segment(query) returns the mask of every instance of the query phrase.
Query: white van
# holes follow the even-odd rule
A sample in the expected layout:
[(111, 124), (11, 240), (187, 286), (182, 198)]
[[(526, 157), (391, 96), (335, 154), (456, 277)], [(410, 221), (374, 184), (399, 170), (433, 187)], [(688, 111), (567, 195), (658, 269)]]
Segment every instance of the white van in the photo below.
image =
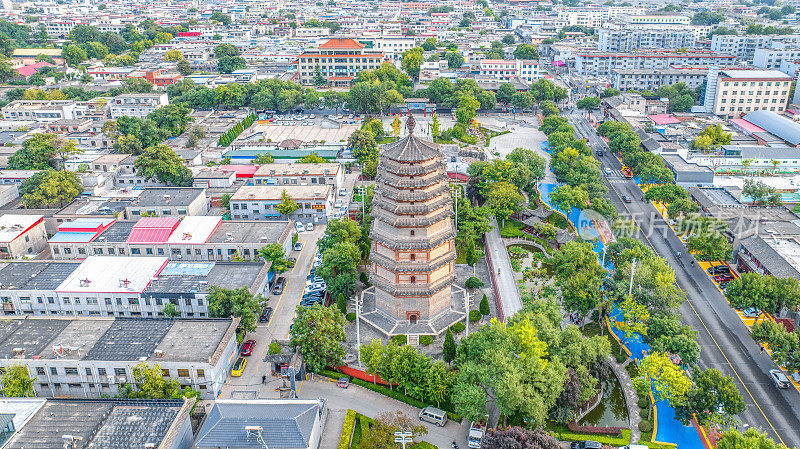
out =
[(419, 414), (419, 420), (429, 422), (435, 424), (440, 427), (444, 426), (448, 420), (446, 412), (443, 411), (434, 407), (429, 406), (422, 409)]

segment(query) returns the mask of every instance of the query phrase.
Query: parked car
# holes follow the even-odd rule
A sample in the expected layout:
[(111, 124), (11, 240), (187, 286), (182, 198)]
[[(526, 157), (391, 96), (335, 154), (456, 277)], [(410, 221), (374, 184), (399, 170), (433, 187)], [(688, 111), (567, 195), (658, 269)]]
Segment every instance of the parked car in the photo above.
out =
[(302, 233), (305, 229), (302, 223), (298, 222), (296, 222), (295, 225), (296, 230), (298, 233)]
[(708, 268), (707, 271), (708, 274), (714, 276), (712, 275), (726, 274), (730, 274), (730, 268), (726, 265), (716, 265)]
[(244, 342), (240, 350), (240, 355), (243, 356), (249, 356), (252, 354), (252, 350), (254, 349), (256, 342), (256, 341), (251, 339)]
[(337, 387), (346, 389), (349, 387), (350, 379), (347, 377), (342, 377), (337, 380)]
[(269, 322), (273, 313), (273, 311), (272, 307), (265, 307), (262, 311), (259, 317), (259, 322)]
[(307, 223), (306, 226), (306, 231), (310, 231), (309, 232), (314, 230), (314, 226), (313, 223)]
[(631, 198), (626, 195), (622, 195), (621, 198), (624, 203), (630, 203), (632, 202)]
[(597, 150), (595, 153), (596, 156), (601, 157), (605, 154), (604, 153), (602, 150)]
[(276, 281), (273, 287), (272, 292), (274, 295), (281, 295), (285, 286), (286, 280), (285, 278), (281, 276)]
[(752, 307), (743, 310), (743, 315), (746, 317), (751, 318), (755, 318), (759, 317), (761, 313), (759, 309)]
[(776, 387), (783, 389), (789, 388), (790, 382), (788, 378), (782, 371), (777, 369), (769, 370), (769, 375)]
[(733, 280), (735, 278), (730, 274), (721, 274), (713, 276), (713, 279), (718, 282), (725, 282)]
[(346, 196), (347, 194), (347, 190), (344, 188), (340, 188), (338, 192), (338, 195), (341, 196)]
[(291, 257), (287, 259), (287, 267), (290, 268), (294, 267), (296, 263), (297, 259), (293, 257)]
[(728, 284), (729, 281), (723, 281), (718, 284), (720, 289), (724, 290), (723, 291), (727, 288)]
[(340, 199), (335, 202), (334, 207), (338, 209), (342, 207), (343, 205), (343, 201)]
[(247, 362), (245, 358), (243, 357), (239, 357), (234, 364), (231, 372), (231, 376), (236, 377), (237, 377), (241, 376), (245, 368)]
[(296, 251), (302, 251), (303, 246), (303, 242), (298, 242), (294, 244), (293, 250)]
[(602, 449), (602, 445), (598, 442), (589, 440), (587, 441), (573, 442), (571, 445), (571, 449)]

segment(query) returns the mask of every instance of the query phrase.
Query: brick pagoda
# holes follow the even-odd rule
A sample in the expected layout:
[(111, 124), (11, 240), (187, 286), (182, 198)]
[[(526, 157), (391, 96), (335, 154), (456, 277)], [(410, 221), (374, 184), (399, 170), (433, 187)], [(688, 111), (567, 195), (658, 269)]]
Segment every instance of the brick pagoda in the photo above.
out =
[(371, 213), (373, 220), (370, 235), (372, 241), (370, 281), (373, 285), (362, 294), (364, 304), (361, 319), (387, 336), (402, 334), (412, 335), (440, 334), (453, 324), (465, 318), (466, 291), (455, 284), (455, 229), (452, 221), (453, 207), (443, 156), (437, 144), (420, 139), (413, 134), (415, 121), (410, 114), (406, 124), (408, 134), (396, 142), (381, 146)]

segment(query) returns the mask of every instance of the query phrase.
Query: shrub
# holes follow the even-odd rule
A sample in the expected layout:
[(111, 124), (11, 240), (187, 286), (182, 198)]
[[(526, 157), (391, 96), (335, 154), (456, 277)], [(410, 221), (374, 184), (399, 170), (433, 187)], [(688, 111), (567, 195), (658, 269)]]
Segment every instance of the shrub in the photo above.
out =
[(479, 278), (473, 276), (473, 277), (468, 278), (465, 283), (465, 287), (469, 289), (473, 289), (480, 288), (484, 286), (484, 283), (478, 279)]
[[(373, 391), (383, 395), (400, 401), (417, 408), (423, 408), (428, 405), (436, 406), (436, 404), (423, 402), (405, 395), (398, 391), (389, 389), (389, 388), (382, 385), (378, 385), (356, 378), (352, 378), (351, 383)], [(449, 418), (450, 419), (458, 423), (462, 422), (462, 417), (458, 414), (446, 409), (449, 407), (439, 407), (445, 409)]]
[(567, 424), (569, 430), (575, 433), (587, 434), (596, 435), (604, 435), (621, 436), (623, 428), (619, 427), (612, 427), (590, 426), (583, 426), (579, 425), (573, 421)]
[(430, 345), (433, 341), (433, 337), (430, 335), (421, 335), (419, 339), (420, 344), (424, 346)]
[(415, 443), (408, 446), (408, 449), (437, 449), (437, 447), (430, 443), (424, 441), (420, 441), (422, 442)]
[(350, 312), (345, 315), (345, 316), (348, 321), (351, 322), (355, 321), (356, 317), (356, 313), (354, 312)]
[(469, 318), (470, 322), (476, 322), (480, 320), (482, 316), (479, 310), (471, 310), (469, 313)]
[(516, 272), (520, 272), (521, 270), (521, 265), (519, 261), (515, 259), (511, 259), (510, 262), (512, 270)]
[(640, 409), (639, 415), (641, 418), (646, 419), (649, 417), (649, 408), (647, 407)]
[(458, 322), (451, 326), (453, 333), (460, 333), (464, 331), (466, 327), (465, 323), (458, 321), (460, 322)]
[(354, 410), (348, 409), (346, 414), (342, 431), (339, 442), (338, 449), (349, 449), (351, 437), (352, 435), (356, 417), (356, 411)]
[(362, 284), (369, 285), (369, 277), (367, 273), (365, 272), (361, 272), (359, 276), (359, 279)]
[(484, 294), (479, 304), (479, 309), (481, 314), (484, 315), (489, 315), (491, 312), (490, 306), (486, 294)]
[(653, 426), (650, 422), (646, 420), (643, 420), (639, 422), (638, 427), (640, 431), (645, 433), (652, 432), (653, 428)]
[(646, 397), (640, 397), (637, 404), (641, 409), (646, 410), (649, 406), (649, 399)]
[(399, 345), (405, 345), (407, 342), (407, 336), (403, 334), (399, 334), (401, 335), (396, 335), (391, 338), (392, 342), (393, 342)]
[(281, 352), (281, 348), (279, 344), (274, 341), (270, 343), (269, 348), (269, 354), (271, 355), (278, 354)]
[(622, 363), (629, 357), (625, 354), (616, 353), (615, 356), (617, 363)]

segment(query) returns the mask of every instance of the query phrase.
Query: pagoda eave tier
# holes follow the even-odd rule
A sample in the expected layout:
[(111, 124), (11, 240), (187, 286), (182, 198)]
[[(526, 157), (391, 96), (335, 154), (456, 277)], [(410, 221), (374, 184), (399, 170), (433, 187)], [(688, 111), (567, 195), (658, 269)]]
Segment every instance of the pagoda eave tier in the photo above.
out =
[(388, 293), (393, 296), (400, 297), (430, 297), (444, 289), (450, 287), (456, 280), (455, 272), (440, 279), (433, 283), (425, 285), (401, 284), (395, 284), (375, 275), (369, 280), (375, 287)]
[(376, 264), (391, 272), (416, 273), (427, 273), (432, 272), (449, 263), (456, 259), (456, 252), (452, 250), (439, 257), (431, 261), (397, 261), (379, 253), (373, 253), (370, 257), (371, 262)]
[(425, 190), (413, 190), (399, 189), (383, 184), (380, 192), (376, 194), (382, 197), (392, 199), (396, 201), (423, 201), (442, 196), (449, 196), (449, 185), (446, 183), (440, 183), (432, 188)]
[(413, 238), (403, 237), (402, 240), (398, 239), (398, 235), (386, 235), (374, 230), (370, 231), (370, 239), (377, 242), (391, 250), (400, 250), (429, 249), (434, 248), (454, 238), (456, 234), (452, 229), (444, 233), (439, 234), (429, 238)]
[(426, 215), (443, 208), (450, 208), (452, 202), (449, 196), (441, 196), (430, 201), (424, 202), (398, 202), (384, 197), (379, 194), (373, 197), (373, 207), (379, 207), (386, 211), (396, 215)]
[(420, 189), (429, 187), (441, 182), (449, 182), (449, 178), (443, 171), (430, 176), (424, 177), (414, 178), (399, 176), (395, 174), (386, 172), (379, 171), (375, 178), (376, 188), (380, 185), (384, 184), (398, 188), (415, 189)]
[(373, 207), (371, 215), (374, 219), (379, 220), (390, 226), (399, 228), (410, 227), (427, 227), (446, 219), (450, 218), (454, 213), (450, 205), (430, 215), (416, 217), (406, 216), (398, 216), (379, 207)]

